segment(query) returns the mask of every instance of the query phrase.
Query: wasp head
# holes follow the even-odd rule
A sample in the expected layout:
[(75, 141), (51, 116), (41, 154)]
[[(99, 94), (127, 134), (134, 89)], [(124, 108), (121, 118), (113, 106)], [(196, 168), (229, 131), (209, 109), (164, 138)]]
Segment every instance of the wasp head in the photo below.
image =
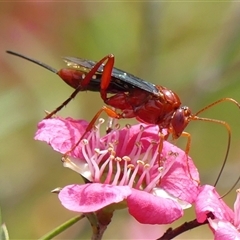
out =
[(192, 114), (191, 113), (191, 109), (190, 111), (189, 107), (184, 106), (179, 108), (175, 111), (175, 112), (172, 118), (171, 122), (173, 139), (175, 139), (179, 138), (186, 127), (191, 119)]

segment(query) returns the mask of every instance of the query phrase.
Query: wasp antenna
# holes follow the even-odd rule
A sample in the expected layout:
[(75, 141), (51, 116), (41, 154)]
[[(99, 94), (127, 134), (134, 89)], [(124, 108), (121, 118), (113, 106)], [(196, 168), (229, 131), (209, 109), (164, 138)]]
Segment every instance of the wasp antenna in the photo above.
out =
[[(214, 186), (216, 186), (219, 180), (226, 163), (229, 152), (231, 141), (231, 129), (229, 125), (224, 121), (214, 119), (204, 118), (198, 117), (199, 114), (216, 105), (223, 102), (228, 101), (234, 103), (240, 110), (240, 103), (235, 100), (236, 99), (230, 98), (222, 98), (208, 105), (200, 110), (193, 116), (192, 120), (200, 120), (205, 121), (218, 123), (222, 125), (224, 125), (228, 132), (228, 141), (227, 148), (225, 156), (221, 169), (217, 178), (215, 182)], [(230, 190), (225, 194), (222, 196), (226, 196), (236, 185), (239, 182), (240, 178), (239, 176), (239, 178)]]
[(238, 103), (235, 99), (231, 98), (224, 98), (220, 99), (210, 104), (203, 108), (194, 115), (197, 116), (201, 113), (214, 106), (222, 102), (229, 101), (233, 103), (239, 108), (240, 108), (240, 106), (239, 101)]
[(30, 58), (18, 53), (11, 51), (7, 50), (6, 52), (9, 54), (19, 57), (34, 63), (46, 69), (47, 69), (52, 72), (57, 74), (58, 72), (57, 70), (46, 64), (40, 61)]
[(216, 186), (220, 178), (227, 161), (228, 156), (230, 148), (231, 142), (231, 129), (229, 125), (224, 121), (218, 120), (216, 119), (204, 118), (196, 116), (195, 116), (191, 119), (193, 120), (197, 120), (211, 122), (223, 125), (227, 130), (228, 134), (228, 140), (227, 147), (224, 159), (222, 165), (222, 166), (219, 173), (214, 185), (215, 186)]

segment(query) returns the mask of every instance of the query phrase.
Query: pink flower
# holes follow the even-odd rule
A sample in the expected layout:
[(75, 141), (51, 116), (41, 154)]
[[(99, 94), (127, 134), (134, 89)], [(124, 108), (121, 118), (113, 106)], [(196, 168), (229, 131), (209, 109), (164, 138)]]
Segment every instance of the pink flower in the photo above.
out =
[[(209, 223), (210, 227), (214, 233), (215, 237), (214, 239), (219, 240), (224, 240), (226, 239), (231, 240), (235, 240), (240, 239), (240, 190), (237, 191), (237, 198), (234, 205), (234, 212), (227, 206), (218, 194), (214, 188), (214, 187), (206, 185), (201, 188), (199, 195), (196, 201), (196, 209), (197, 219), (199, 223), (204, 222), (207, 218)], [(207, 214), (211, 212), (215, 219), (209, 218)]]
[[(159, 132), (158, 127), (154, 125), (145, 125), (141, 124), (126, 127), (122, 129), (115, 129), (101, 138), (99, 128), (103, 122), (101, 120), (98, 125), (91, 131), (84, 136), (84, 140), (71, 151), (69, 152), (68, 157), (63, 157), (64, 166), (68, 167), (77, 172), (90, 182), (82, 185), (75, 184), (64, 187), (59, 194), (59, 198), (65, 208), (70, 210), (83, 213), (94, 212), (104, 208), (107, 209), (118, 209), (127, 207), (131, 215), (137, 219), (140, 223), (155, 224), (163, 224), (170, 223), (183, 216), (183, 209), (190, 207), (190, 203), (194, 202), (198, 194), (198, 187), (199, 177), (198, 172), (191, 159), (184, 152), (168, 142), (164, 141), (162, 152), (160, 157), (158, 152)], [(55, 118), (44, 120), (39, 123), (35, 139), (44, 141), (51, 145), (54, 150), (64, 154), (73, 148), (84, 133), (88, 124), (86, 121), (80, 120)]]

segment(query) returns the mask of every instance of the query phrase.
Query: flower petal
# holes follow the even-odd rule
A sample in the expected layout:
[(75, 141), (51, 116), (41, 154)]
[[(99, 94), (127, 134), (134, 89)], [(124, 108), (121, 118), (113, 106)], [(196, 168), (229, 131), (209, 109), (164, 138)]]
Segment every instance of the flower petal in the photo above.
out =
[(201, 187), (200, 192), (197, 199), (195, 203), (196, 204), (195, 209), (197, 217), (198, 222), (202, 223), (203, 222), (208, 218), (207, 214), (210, 212), (218, 219), (220, 220), (233, 221), (233, 219), (234, 215), (232, 210), (228, 207), (220, 197), (213, 186), (207, 185), (205, 185)]
[(98, 210), (113, 203), (118, 203), (122, 201), (128, 197), (131, 193), (131, 189), (127, 186), (115, 186), (103, 184), (95, 183), (90, 184), (78, 185), (70, 185), (65, 187), (61, 190), (59, 194), (59, 198), (64, 207), (72, 211), (84, 213), (89, 212), (93, 212)]
[(176, 202), (180, 205), (182, 209), (187, 209), (191, 207), (192, 206), (191, 204), (187, 202), (177, 198), (173, 196), (167, 192), (163, 189), (159, 188), (154, 188), (153, 191), (154, 195), (160, 197), (171, 199)]
[[(61, 119), (63, 118), (52, 118), (50, 119), (46, 119), (41, 121), (38, 125), (38, 129), (35, 135), (35, 140), (38, 140), (47, 142), (54, 150), (64, 154), (67, 152), (72, 149), (72, 148), (77, 142), (85, 132), (87, 125), (88, 127), (88, 122), (87, 122), (83, 120), (75, 120), (71, 118)], [(82, 158), (82, 155), (80, 150), (80, 146), (79, 146), (74, 149), (74, 150), (70, 155), (74, 157)]]
[(185, 152), (173, 145), (165, 141), (163, 151), (163, 156), (165, 156), (166, 160), (163, 166), (163, 172), (160, 184), (160, 187), (170, 193), (174, 196), (180, 199), (189, 203), (193, 203), (197, 197), (199, 191), (199, 187), (198, 183), (199, 179), (199, 174), (197, 169), (193, 163), (192, 159), (188, 156), (188, 160)]
[(239, 228), (240, 230), (240, 189), (238, 189), (237, 192), (237, 196), (236, 200), (234, 204), (234, 216), (235, 214), (234, 220), (234, 224), (238, 230)]
[[(147, 125), (142, 123), (140, 124), (132, 125), (129, 127), (125, 127), (116, 131), (117, 132), (110, 133), (113, 135), (118, 134), (117, 138), (118, 146), (117, 144), (117, 149), (116, 151), (118, 156), (121, 157), (128, 155), (129, 155), (133, 148), (138, 142), (137, 138), (139, 137), (139, 133), (141, 133), (141, 140), (140, 138), (141, 146), (141, 153), (145, 153), (149, 146), (150, 143), (151, 145), (153, 141), (158, 142), (159, 142), (160, 138), (159, 137), (159, 127), (156, 125)], [(108, 135), (107, 135), (102, 138), (103, 141), (107, 141), (105, 140), (108, 139)], [(167, 132), (163, 130), (164, 134)]]
[(146, 192), (134, 189), (132, 189), (132, 193), (127, 199), (128, 206), (129, 212), (135, 219), (141, 223), (146, 224), (164, 224), (171, 223), (183, 215), (183, 211), (180, 205), (171, 199), (158, 197)]
[(208, 219), (209, 223), (211, 227), (214, 232), (214, 239), (217, 240), (240, 240), (240, 234), (238, 231), (230, 222), (216, 219)]

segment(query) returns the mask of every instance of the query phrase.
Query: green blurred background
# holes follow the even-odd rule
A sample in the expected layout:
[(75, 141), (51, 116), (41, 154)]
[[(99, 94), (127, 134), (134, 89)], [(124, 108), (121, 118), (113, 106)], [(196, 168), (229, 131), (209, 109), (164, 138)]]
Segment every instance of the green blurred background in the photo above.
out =
[[(77, 174), (62, 167), (60, 154), (54, 152), (45, 144), (33, 140), (37, 124), (44, 116), (44, 110), (53, 110), (69, 96), (73, 90), (61, 81), (59, 77), (36, 65), (5, 53), (6, 50), (12, 50), (42, 61), (58, 69), (65, 66), (61, 59), (62, 56), (76, 56), (94, 60), (98, 60), (110, 52), (116, 55), (116, 66), (155, 84), (166, 86), (179, 94), (183, 104), (189, 106), (194, 113), (210, 103), (222, 97), (231, 97), (240, 100), (240, 3), (174, 2), (97, 2), (64, 2), (0, 3), (0, 27), (1, 31), (0, 58), (0, 114), (1, 118), (0, 131), (1, 146), (0, 157), (0, 203), (4, 220), (9, 230), (11, 239), (36, 239), (76, 214), (68, 211), (61, 206), (56, 195), (49, 192), (54, 188), (80, 182), (80, 178)], [(202, 183), (214, 184), (224, 157), (227, 141), (227, 133), (223, 126), (205, 122), (191, 122), (186, 130), (192, 135), (192, 145), (190, 154), (198, 167), (201, 175)], [(240, 154), (239, 150), (240, 136), (240, 111), (232, 103), (222, 103), (200, 115), (207, 117), (225, 120), (231, 125), (233, 138), (227, 165), (217, 188), (221, 195), (228, 190), (240, 174)], [(104, 236), (105, 239), (152, 239), (160, 237), (165, 228), (161, 226), (146, 226), (138, 223), (128, 216), (127, 211), (117, 211)], [(78, 95), (60, 114), (90, 120), (103, 104), (98, 93), (84, 93)], [(90, 239), (91, 229), (87, 221), (83, 220), (56, 239)], [(178, 239), (210, 239), (212, 235), (206, 225), (178, 237)], [(224, 199), (232, 208), (235, 198), (235, 190)], [(194, 219), (194, 211), (188, 210), (184, 221)], [(176, 143), (183, 148), (186, 144), (186, 139), (181, 139)], [(171, 226), (177, 226), (184, 220), (181, 220)], [(134, 124), (134, 119), (126, 121)]]

